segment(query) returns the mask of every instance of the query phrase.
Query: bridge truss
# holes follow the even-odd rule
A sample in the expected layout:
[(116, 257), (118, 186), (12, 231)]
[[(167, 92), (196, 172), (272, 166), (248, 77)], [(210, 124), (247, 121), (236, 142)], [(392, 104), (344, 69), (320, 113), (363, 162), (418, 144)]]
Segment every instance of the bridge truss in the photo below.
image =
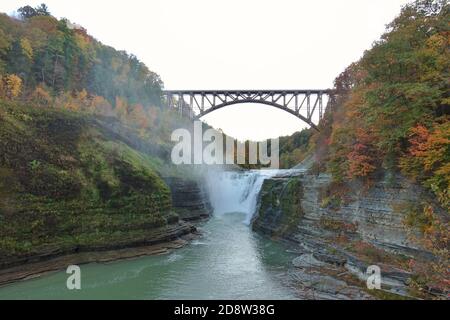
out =
[(198, 119), (212, 112), (230, 105), (249, 103), (254, 103), (272, 106), (290, 113), (305, 122), (313, 128), (318, 130), (318, 124), (322, 120), (324, 112), (324, 97), (328, 100), (333, 99), (334, 94), (333, 90), (325, 89), (327, 90), (172, 90), (162, 91), (168, 108), (177, 108), (181, 115), (189, 116), (193, 119)]

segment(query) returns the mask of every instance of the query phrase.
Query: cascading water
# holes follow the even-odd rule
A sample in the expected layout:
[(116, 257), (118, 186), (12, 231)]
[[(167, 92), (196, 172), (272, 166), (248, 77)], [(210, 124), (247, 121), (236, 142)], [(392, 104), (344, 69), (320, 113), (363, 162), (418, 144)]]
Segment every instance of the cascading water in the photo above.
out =
[(96, 299), (109, 298), (127, 299), (131, 298), (146, 299), (295, 299), (295, 293), (283, 280), (294, 256), (280, 244), (260, 236), (241, 222), (249, 224), (254, 215), (258, 198), (264, 179), (281, 174), (286, 174), (285, 171), (272, 170), (236, 172), (225, 172), (211, 169), (205, 188), (210, 194), (210, 199), (216, 215), (198, 227), (202, 234), (202, 238), (181, 249), (162, 255), (153, 256), (107, 264), (82, 265), (82, 290), (66, 290), (67, 275), (64, 271), (38, 279), (23, 282), (0, 288), (0, 299), (43, 299), (47, 298), (58, 299)]
[(276, 170), (250, 170), (252, 171), (238, 172), (233, 171), (223, 172), (213, 172), (207, 175), (207, 187), (209, 192), (210, 200), (214, 210), (214, 215), (222, 215), (228, 213), (244, 213), (246, 216), (244, 223), (249, 225), (255, 213), (259, 193), (263, 184), (264, 180), (273, 176), (280, 171)]

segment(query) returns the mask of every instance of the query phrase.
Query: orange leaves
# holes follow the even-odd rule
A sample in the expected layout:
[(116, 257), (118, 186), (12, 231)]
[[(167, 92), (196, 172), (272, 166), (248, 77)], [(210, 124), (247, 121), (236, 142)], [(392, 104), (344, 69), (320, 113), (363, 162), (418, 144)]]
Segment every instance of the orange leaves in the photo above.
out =
[(58, 22), (57, 19), (51, 16), (36, 16), (27, 20), (28, 27), (29, 29), (34, 28), (40, 29), (41, 30), (47, 34), (55, 34), (57, 31), (57, 26)]
[(375, 158), (376, 152), (371, 142), (371, 138), (369, 134), (362, 129), (357, 129), (355, 139), (356, 141), (353, 146), (351, 152), (347, 156), (347, 160), (349, 165), (347, 174), (349, 178), (360, 177), (366, 177), (375, 171), (376, 167), (375, 162)]
[(426, 144), (430, 135), (429, 130), (425, 127), (419, 124), (419, 125), (411, 129), (410, 139), (409, 141), (411, 145), (409, 149), (410, 154), (414, 156), (419, 157), (424, 156), (426, 153), (427, 148)]
[[(431, 133), (426, 127), (419, 125), (411, 129), (410, 142), (411, 146), (409, 149), (409, 154), (420, 159), (425, 170), (429, 171), (440, 165), (446, 155), (448, 156), (450, 141), (450, 122), (447, 121), (442, 124), (435, 124), (434, 129)], [(444, 163), (445, 168), (449, 163)], [(448, 172), (448, 170), (444, 170), (443, 172)]]
[(354, 151), (348, 155), (349, 165), (348, 175), (350, 178), (357, 177), (365, 177), (372, 173), (375, 169), (376, 167), (370, 163), (372, 161), (371, 157), (364, 155), (359, 154), (355, 151)]
[(410, 146), (407, 153), (401, 158), (400, 165), (403, 173), (413, 178), (425, 181), (427, 186), (433, 190), (441, 204), (445, 207), (448, 207), (450, 203), (450, 139), (450, 122), (448, 118), (444, 118), (434, 124), (431, 130), (422, 125), (418, 125), (410, 130), (410, 136), (409, 140)]
[(441, 125), (435, 125), (433, 133), (429, 136), (424, 147), (427, 152), (423, 155), (424, 161), (425, 169), (430, 170), (437, 165), (439, 166), (444, 160), (445, 156), (449, 157), (450, 135), (450, 122), (447, 122)]

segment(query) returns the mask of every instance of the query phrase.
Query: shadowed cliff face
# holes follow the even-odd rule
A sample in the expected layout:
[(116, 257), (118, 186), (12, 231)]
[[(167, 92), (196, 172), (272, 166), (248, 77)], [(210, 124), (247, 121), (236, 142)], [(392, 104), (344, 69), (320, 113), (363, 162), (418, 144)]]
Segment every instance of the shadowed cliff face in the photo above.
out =
[[(304, 173), (298, 173), (293, 175), (269, 178), (264, 182), (259, 199), (258, 212), (253, 222), (253, 230), (296, 244), (297, 251), (303, 254), (297, 260), (307, 262), (308, 267), (317, 268), (319, 273), (329, 275), (332, 269), (339, 269), (343, 272), (349, 272), (358, 279), (360, 285), (365, 284), (360, 280), (365, 280), (367, 267), (371, 265), (380, 265), (383, 275), (383, 288), (406, 297), (410, 295), (409, 281), (416, 276), (410, 273), (407, 262), (411, 259), (419, 261), (433, 261), (434, 256), (411, 239), (411, 235), (419, 236), (418, 231), (408, 229), (405, 225), (405, 213), (404, 208), (426, 196), (422, 190), (399, 177), (394, 185), (381, 180), (368, 189), (361, 188), (358, 184), (348, 185), (339, 197), (328, 192), (332, 181), (330, 175), (322, 174), (317, 176)], [(296, 279), (304, 285), (304, 276), (296, 275)], [(299, 268), (305, 267), (305, 263), (293, 263)], [(331, 293), (323, 293), (325, 298)], [(446, 293), (433, 293), (439, 295)]]
[(176, 177), (169, 178), (164, 178), (171, 190), (172, 198), (172, 207), (182, 220), (189, 221), (194, 221), (207, 218), (212, 214), (212, 208), (207, 193), (198, 182), (191, 180), (187, 180)]

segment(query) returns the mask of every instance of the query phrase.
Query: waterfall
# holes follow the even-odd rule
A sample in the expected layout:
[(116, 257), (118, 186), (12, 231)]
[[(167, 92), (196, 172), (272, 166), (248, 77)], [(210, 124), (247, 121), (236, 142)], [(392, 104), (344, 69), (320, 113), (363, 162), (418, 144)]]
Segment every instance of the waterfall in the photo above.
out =
[(255, 213), (259, 193), (263, 184), (264, 180), (276, 174), (279, 170), (250, 170), (252, 171), (237, 172), (233, 171), (225, 172), (218, 171), (210, 172), (207, 176), (207, 185), (212, 206), (213, 206), (215, 215), (222, 215), (228, 213), (244, 213), (246, 216), (244, 223), (249, 225)]

